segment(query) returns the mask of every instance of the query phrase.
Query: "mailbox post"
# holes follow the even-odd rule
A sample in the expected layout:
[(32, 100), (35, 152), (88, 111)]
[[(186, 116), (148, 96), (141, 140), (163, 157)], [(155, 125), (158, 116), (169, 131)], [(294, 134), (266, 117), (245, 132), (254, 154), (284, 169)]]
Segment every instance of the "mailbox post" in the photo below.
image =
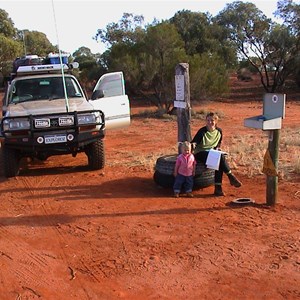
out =
[[(277, 174), (278, 167), (279, 147), (280, 133), (280, 129), (276, 129), (271, 131), (270, 131), (268, 147), (268, 150), (270, 154), (270, 156), (273, 162), (274, 167)], [(267, 184), (266, 197), (266, 201), (267, 205), (271, 205), (269, 206), (275, 205), (278, 199), (278, 176), (271, 176), (267, 174)]]
[[(268, 148), (265, 157), (263, 172), (267, 175), (266, 186), (267, 184), (266, 195), (266, 199), (267, 205), (272, 206), (276, 204), (278, 196), (278, 164), (279, 150), (280, 130), (282, 126), (282, 120), (285, 116), (285, 104), (286, 94), (281, 94), (268, 93), (264, 95), (263, 104), (263, 114), (261, 115), (245, 119), (244, 122), (244, 126), (258, 129), (267, 130), (269, 131), (269, 139)], [(272, 164), (269, 164), (265, 164), (266, 161)]]

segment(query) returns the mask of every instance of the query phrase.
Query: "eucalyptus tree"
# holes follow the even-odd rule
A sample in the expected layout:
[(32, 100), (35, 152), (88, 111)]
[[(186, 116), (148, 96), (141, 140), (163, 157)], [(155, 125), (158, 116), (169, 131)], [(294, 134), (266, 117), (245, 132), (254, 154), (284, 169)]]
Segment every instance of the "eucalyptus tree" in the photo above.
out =
[(236, 56), (235, 49), (227, 39), (221, 27), (215, 23), (213, 17), (208, 12), (204, 13), (200, 12), (192, 12), (188, 10), (183, 10), (177, 12), (170, 20), (171, 23), (175, 25), (184, 42), (186, 53), (191, 56), (198, 54), (202, 55), (206, 53), (215, 57), (216, 55), (220, 57), (228, 68), (234, 67), (237, 61)]
[(109, 47), (113, 45), (122, 43), (131, 45), (136, 43), (143, 37), (144, 27), (144, 17), (141, 15), (134, 15), (130, 13), (124, 13), (121, 19), (117, 23), (113, 22), (108, 24), (105, 29), (98, 29), (94, 38), (97, 42), (99, 40), (105, 44)]
[(115, 22), (110, 23), (103, 29), (98, 29), (94, 39), (103, 43), (107, 46), (107, 50), (103, 53), (101, 55), (99, 59), (99, 64), (109, 72), (122, 70), (124, 72), (126, 80), (126, 85), (127, 89), (137, 91), (141, 85), (143, 74), (142, 70), (144, 65), (143, 62), (145, 30), (144, 17), (140, 15), (134, 15), (130, 13), (124, 13), (121, 19), (117, 23)]
[(191, 100), (212, 99), (217, 96), (221, 96), (229, 91), (229, 72), (225, 63), (222, 58), (215, 53), (211, 54), (207, 52), (206, 53), (193, 55), (193, 56), (189, 58), (190, 70), (190, 84)]
[(235, 49), (226, 39), (220, 26), (213, 22), (213, 18), (209, 13), (193, 12), (187, 10), (183, 10), (177, 12), (169, 21), (175, 25), (184, 43), (185, 50), (188, 55), (188, 61), (190, 65), (190, 77), (191, 99), (203, 99), (221, 95), (228, 90), (228, 69), (233, 68), (236, 64), (236, 56)]
[(0, 30), (1, 46), (0, 61), (10, 60), (14, 60), (16, 56), (20, 56), (28, 54), (36, 54), (40, 56), (46, 56), (48, 53), (57, 51), (57, 47), (52, 45), (45, 34), (41, 32), (36, 31), (22, 30), (17, 29), (14, 25), (13, 21), (8, 15), (6, 11), (0, 9)]
[(82, 46), (75, 51), (72, 55), (74, 61), (79, 63), (79, 74), (75, 74), (79, 79), (82, 85), (88, 94), (93, 88), (96, 81), (107, 71), (100, 63), (100, 53), (94, 54), (91, 52), (90, 48)]
[[(175, 66), (181, 62), (189, 62), (194, 65), (191, 68), (191, 85), (196, 82), (192, 89), (191, 97), (198, 97), (201, 90), (203, 97), (214, 94), (219, 94), (225, 90), (228, 76), (226, 72), (227, 61), (216, 53), (215, 48), (222, 49), (221, 45), (225, 44), (211, 37), (212, 27), (216, 29), (217, 24), (208, 24), (208, 20), (205, 14), (193, 14), (186, 10), (182, 14), (178, 13), (174, 19), (160, 22), (154, 21), (146, 26), (142, 25), (142, 16), (136, 18), (130, 14), (124, 14), (122, 19), (117, 23), (108, 24), (106, 29), (98, 29), (95, 37), (108, 45), (108, 50), (101, 55), (100, 62), (109, 71), (121, 70), (125, 73), (126, 85), (131, 94), (142, 95), (158, 107), (167, 111), (172, 106), (175, 94), (174, 82)], [(197, 28), (193, 34), (188, 34), (194, 27)], [(185, 24), (191, 25), (185, 32)], [(198, 43), (202, 35), (204, 42)], [(178, 25), (183, 22), (181, 30)], [(188, 22), (191, 13), (192, 21)], [(200, 21), (206, 25), (199, 24)], [(211, 33), (202, 33), (208, 31)]]
[(206, 52), (209, 47), (207, 40), (209, 35), (210, 17), (208, 13), (194, 12), (189, 11), (191, 10), (180, 10), (170, 19), (170, 23), (175, 25), (177, 30), (181, 37), (184, 42), (185, 51), (188, 55), (192, 55), (198, 53), (202, 53)]
[(105, 57), (105, 63), (110, 71), (123, 70), (126, 80), (126, 85), (132, 94), (141, 95), (158, 107), (168, 111), (172, 104), (174, 99), (174, 74), (176, 64), (186, 60), (186, 56), (184, 48), (184, 44), (174, 25), (167, 22), (158, 23), (154, 22), (145, 28), (142, 35), (141, 27), (137, 29), (139, 38), (134, 40), (124, 39), (120, 42), (114, 43), (110, 48), (101, 58)]
[(41, 57), (46, 57), (49, 53), (54, 52), (58, 52), (58, 47), (51, 44), (47, 37), (44, 33), (37, 31), (30, 31), (26, 29), (26, 30), (19, 31), (19, 38), (23, 40), (24, 48), (24, 55), (31, 54), (35, 54)]
[(293, 45), (292, 46), (294, 49), (295, 63), (292, 65), (296, 68), (295, 71), (295, 79), (299, 87), (300, 85), (300, 4), (297, 4), (291, 0), (282, 0), (277, 3), (277, 10), (274, 14), (279, 17), (283, 20), (283, 22), (295, 36), (295, 41)]
[(277, 2), (277, 10), (274, 14), (279, 17), (283, 20), (284, 24), (288, 26), (299, 39), (300, 35), (300, 4), (295, 3), (293, 0), (281, 0)]
[(144, 53), (143, 43), (139, 42), (138, 43), (129, 45), (122, 43), (112, 45), (111, 48), (102, 54), (100, 60), (100, 64), (105, 67), (111, 72), (116, 71), (123, 71), (126, 81), (126, 87), (130, 94), (137, 94), (141, 93), (143, 84), (144, 70)]
[(22, 44), (18, 41), (17, 34), (17, 30), (15, 27), (13, 22), (5, 10), (0, 9), (0, 46), (1, 44), (0, 51), (0, 73), (5, 77), (9, 75), (11, 71), (12, 67), (12, 62), (17, 56), (21, 54), (22, 48)]
[(0, 9), (0, 34), (8, 38), (14, 39), (16, 37), (17, 31), (12, 20), (6, 11), (2, 9)]
[(297, 49), (293, 46), (296, 42), (296, 38), (290, 28), (284, 25), (276, 24), (261, 11), (252, 3), (248, 3), (236, 1), (227, 5), (216, 17), (216, 22), (221, 26), (223, 26), (229, 40), (233, 42), (241, 59), (245, 57), (258, 72), (260, 76), (262, 85), (267, 92), (274, 92), (279, 89), (282, 89), (287, 78), (293, 71), (294, 66), (297, 55)]
[(147, 49), (144, 64), (145, 62), (145, 80), (152, 91), (154, 96), (157, 101), (157, 107), (164, 107), (167, 111), (171, 106), (174, 99), (174, 82), (175, 68), (178, 63), (187, 61), (188, 59), (184, 47), (184, 43), (175, 26), (175, 25), (166, 21), (149, 27), (148, 26), (145, 41), (145, 49)]

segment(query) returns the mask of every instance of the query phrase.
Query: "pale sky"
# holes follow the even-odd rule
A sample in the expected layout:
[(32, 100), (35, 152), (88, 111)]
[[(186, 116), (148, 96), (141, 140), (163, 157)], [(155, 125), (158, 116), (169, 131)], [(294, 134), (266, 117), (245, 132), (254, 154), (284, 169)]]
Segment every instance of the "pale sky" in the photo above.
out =
[[(92, 39), (96, 34), (98, 28), (105, 28), (110, 23), (114, 22), (118, 23), (124, 13), (131, 13), (135, 15), (143, 15), (145, 19), (145, 23), (151, 23), (155, 18), (160, 21), (173, 17), (175, 13), (183, 9), (195, 12), (208, 12), (214, 16), (218, 14), (227, 4), (234, 1), (229, 0), (225, 1), (221, 0), (154, 0), (150, 1), (146, 0), (137, 0), (133, 1), (123, 0), (38, 0), (0, 0), (0, 8), (6, 11), (17, 29), (22, 30), (27, 29), (31, 31), (38, 31), (46, 34), (50, 42), (54, 45), (59, 45), (60, 49), (67, 52), (72, 53), (82, 46), (90, 48), (93, 53), (102, 53), (105, 49), (103, 44)], [(252, 2), (268, 17), (273, 18), (273, 14), (277, 8), (277, 0), (253, 0), (243, 2)]]

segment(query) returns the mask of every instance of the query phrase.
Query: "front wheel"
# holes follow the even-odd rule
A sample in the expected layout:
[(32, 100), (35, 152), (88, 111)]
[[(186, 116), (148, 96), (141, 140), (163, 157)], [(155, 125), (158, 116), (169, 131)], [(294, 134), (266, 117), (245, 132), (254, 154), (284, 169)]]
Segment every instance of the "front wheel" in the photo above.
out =
[(4, 176), (8, 178), (17, 176), (19, 173), (19, 167), (20, 159), (18, 153), (18, 151), (14, 149), (10, 149), (4, 146), (3, 145), (2, 152), (3, 160), (4, 172)]
[(88, 159), (88, 165), (91, 170), (98, 170), (104, 168), (105, 164), (105, 158), (104, 143), (102, 139), (100, 139), (95, 142), (94, 142), (87, 146), (87, 150), (86, 152)]

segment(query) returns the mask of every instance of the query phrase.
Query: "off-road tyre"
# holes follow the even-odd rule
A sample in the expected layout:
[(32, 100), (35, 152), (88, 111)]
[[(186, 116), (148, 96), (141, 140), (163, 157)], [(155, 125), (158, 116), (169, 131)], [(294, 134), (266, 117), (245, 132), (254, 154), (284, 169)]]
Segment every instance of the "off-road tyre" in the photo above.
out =
[[(156, 162), (155, 170), (153, 178), (156, 184), (162, 187), (167, 188), (172, 188), (174, 183), (174, 178), (173, 174), (176, 162), (177, 154), (169, 155), (159, 157)], [(214, 185), (214, 174), (215, 174), (214, 170), (207, 169), (205, 165), (197, 162), (196, 169), (196, 174), (194, 177), (194, 189), (200, 189), (205, 188), (209, 186)]]
[(94, 142), (87, 146), (87, 150), (86, 152), (88, 159), (88, 165), (91, 170), (98, 170), (104, 168), (105, 164), (105, 156), (104, 143), (102, 139), (100, 139), (95, 142)]
[(1, 151), (3, 168), (4, 172), (4, 176), (8, 178), (17, 176), (19, 175), (20, 165), (20, 158), (18, 154), (18, 151), (14, 149), (10, 149), (2, 145)]
[(0, 177), (3, 177), (4, 175), (4, 163), (3, 152), (1, 142), (0, 145)]

